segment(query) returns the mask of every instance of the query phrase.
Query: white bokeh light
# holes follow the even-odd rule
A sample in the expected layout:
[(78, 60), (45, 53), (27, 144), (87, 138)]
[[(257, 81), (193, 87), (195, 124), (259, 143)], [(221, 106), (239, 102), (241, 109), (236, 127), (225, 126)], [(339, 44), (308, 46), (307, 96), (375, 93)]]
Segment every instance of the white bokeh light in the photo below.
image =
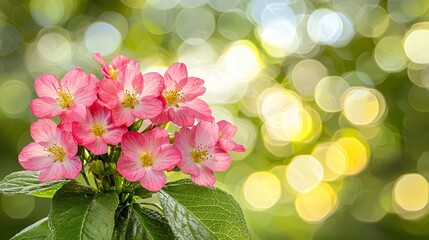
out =
[(119, 31), (112, 25), (105, 22), (97, 22), (92, 24), (86, 29), (84, 37), (86, 46), (91, 52), (95, 53), (99, 53), (104, 56), (111, 54), (118, 48), (121, 42), (121, 35)]

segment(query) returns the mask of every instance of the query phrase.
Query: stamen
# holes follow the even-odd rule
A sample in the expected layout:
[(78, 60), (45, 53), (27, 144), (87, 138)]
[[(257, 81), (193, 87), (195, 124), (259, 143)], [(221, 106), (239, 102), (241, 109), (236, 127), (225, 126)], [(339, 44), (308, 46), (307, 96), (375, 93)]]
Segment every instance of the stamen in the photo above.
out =
[(163, 92), (164, 98), (165, 96), (166, 101), (169, 106), (177, 105), (178, 102), (182, 100), (183, 100), (182, 93), (181, 94), (181, 89), (177, 89), (173, 90), (168, 90)]
[(208, 155), (207, 149), (204, 149), (200, 147), (198, 147), (190, 152), (190, 155), (195, 163), (200, 163), (207, 159), (208, 158), (207, 154)]
[(97, 123), (95, 124), (94, 124), (92, 128), (92, 132), (98, 137), (101, 137), (106, 131), (103, 127), (103, 126)]
[(119, 69), (114, 69), (110, 66), (109, 65), (109, 69), (108, 71), (110, 78), (116, 80)]
[(134, 94), (130, 92), (127, 90), (124, 91), (125, 96), (122, 102), (122, 105), (125, 107), (134, 108), (134, 107), (139, 101)]
[(58, 161), (62, 162), (64, 159), (66, 155), (66, 152), (63, 147), (56, 144), (53, 144), (52, 146), (46, 149), (45, 150), (53, 154), (54, 161)]
[(149, 153), (145, 152), (144, 153), (140, 155), (140, 157), (141, 163), (143, 167), (149, 167), (153, 165), (152, 157), (151, 157)]
[(58, 97), (56, 99), (57, 103), (64, 109), (68, 109), (73, 101), (73, 95), (72, 97), (70, 93), (67, 89), (67, 92), (60, 91), (58, 88)]

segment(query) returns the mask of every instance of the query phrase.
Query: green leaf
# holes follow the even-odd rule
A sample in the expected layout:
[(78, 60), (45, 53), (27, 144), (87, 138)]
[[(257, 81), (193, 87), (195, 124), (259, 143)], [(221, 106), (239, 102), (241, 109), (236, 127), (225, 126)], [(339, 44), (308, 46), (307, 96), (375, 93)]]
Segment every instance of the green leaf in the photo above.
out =
[(159, 239), (161, 240), (176, 239), (171, 229), (168, 224), (167, 220), (159, 213), (153, 210), (146, 208), (139, 207), (139, 203), (127, 206), (122, 206), (117, 209), (116, 216), (116, 221), (115, 228), (112, 239), (117, 240), (155, 240)]
[(165, 214), (176, 237), (182, 239), (250, 239), (250, 235), (242, 212), (238, 204), (231, 195), (217, 188), (209, 188), (195, 185), (189, 179), (176, 181), (166, 185), (163, 190), (159, 191), (158, 195)]
[(115, 212), (119, 202), (116, 192), (97, 193), (87, 186), (75, 182), (71, 182), (64, 185), (53, 197), (52, 202), (51, 210), (49, 214), (49, 225), (52, 231), (54, 239), (63, 239), (67, 240), (82, 239), (110, 239), (112, 235), (115, 223)]
[(48, 218), (46, 217), (31, 225), (27, 227), (10, 239), (13, 240), (39, 240), (52, 239), (51, 232), (48, 225)]
[(23, 194), (37, 196), (35, 197), (51, 198), (60, 187), (71, 180), (62, 180), (46, 182), (38, 182), (38, 172), (22, 171), (17, 171), (19, 172), (14, 172), (5, 177), (0, 183), (0, 193), (7, 195)]
[(135, 189), (134, 194), (136, 196), (138, 196), (143, 199), (150, 198), (151, 198), (153, 194), (154, 193), (140, 186)]

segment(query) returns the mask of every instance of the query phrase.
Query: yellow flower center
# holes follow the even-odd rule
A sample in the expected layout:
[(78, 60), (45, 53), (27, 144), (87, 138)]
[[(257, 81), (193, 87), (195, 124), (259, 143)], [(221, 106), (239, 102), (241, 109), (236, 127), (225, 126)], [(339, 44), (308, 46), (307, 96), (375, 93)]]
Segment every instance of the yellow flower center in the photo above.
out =
[(69, 108), (71, 103), (73, 102), (73, 98), (69, 92), (58, 91), (58, 97), (56, 99), (57, 103), (61, 106), (61, 108), (65, 109)]
[(110, 78), (116, 80), (119, 69), (113, 69), (110, 65), (109, 67), (109, 71), (108, 71)]
[(180, 92), (180, 89), (176, 90), (170, 90), (164, 91), (163, 95), (164, 95), (165, 98), (168, 105), (170, 106), (177, 105), (178, 102), (183, 99)]
[(153, 165), (152, 157), (151, 157), (149, 153), (145, 152), (144, 153), (140, 155), (140, 157), (141, 163), (143, 167), (149, 167)]
[(200, 148), (196, 148), (198, 149), (195, 149), (190, 152), (190, 156), (192, 157), (194, 162), (196, 163), (200, 163), (207, 159), (208, 155), (207, 157), (208, 153), (207, 150), (203, 150)]
[[(60, 161), (61, 163), (64, 159), (66, 155), (66, 152), (63, 147), (56, 145), (58, 144), (54, 144), (45, 150), (53, 154), (53, 157), (55, 161)], [(50, 154), (49, 156), (51, 156)]]
[(106, 131), (103, 127), (103, 126), (97, 123), (98, 124), (94, 124), (92, 128), (92, 132), (98, 137), (101, 137)]
[(122, 104), (125, 107), (134, 108), (134, 106), (140, 101), (136, 98), (135, 94), (132, 93), (127, 90), (125, 90), (125, 95), (123, 99)]

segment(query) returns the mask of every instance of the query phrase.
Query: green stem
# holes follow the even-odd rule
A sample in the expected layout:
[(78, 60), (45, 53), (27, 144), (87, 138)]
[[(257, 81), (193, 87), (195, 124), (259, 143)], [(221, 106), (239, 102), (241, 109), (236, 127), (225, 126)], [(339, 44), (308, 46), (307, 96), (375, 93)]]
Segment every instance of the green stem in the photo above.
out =
[(127, 202), (131, 203), (132, 200), (134, 195), (134, 191), (136, 187), (137, 183), (135, 181), (132, 186), (132, 188), (125, 202)]
[(100, 190), (100, 189), (99, 185), (95, 176), (93, 174), (93, 178), (97, 189)]
[(91, 187), (91, 184), (90, 184), (87, 176), (84, 169), (82, 167), (82, 169), (81, 173), (84, 179), (87, 184), (87, 185)]

